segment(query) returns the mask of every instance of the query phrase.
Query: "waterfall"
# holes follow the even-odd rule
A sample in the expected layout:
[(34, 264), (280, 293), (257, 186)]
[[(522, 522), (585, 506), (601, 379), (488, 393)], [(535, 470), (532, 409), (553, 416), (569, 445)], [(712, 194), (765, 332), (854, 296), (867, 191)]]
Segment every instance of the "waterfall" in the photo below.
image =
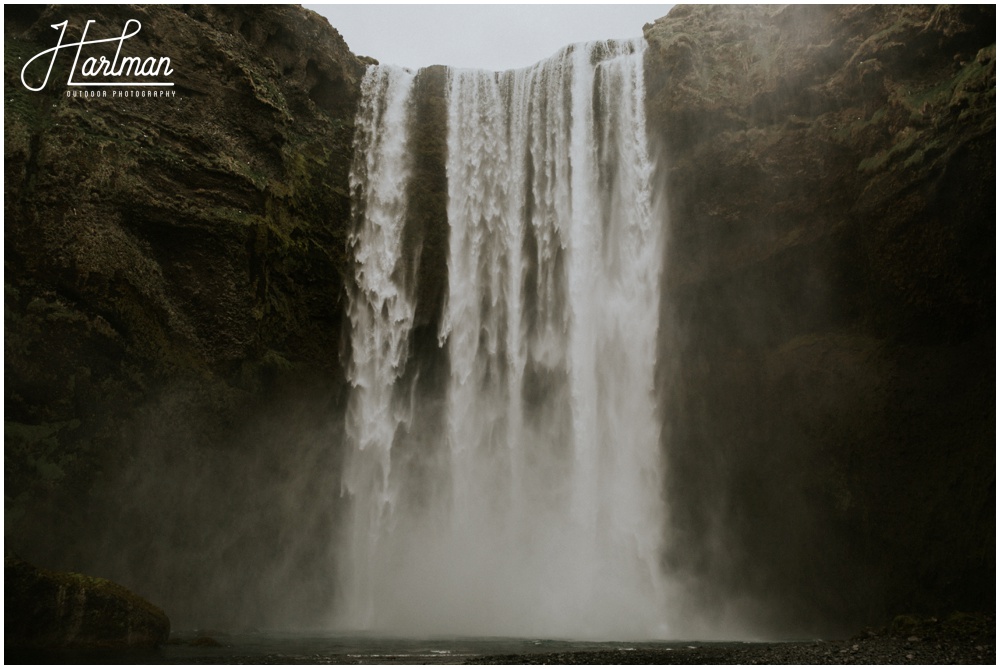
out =
[[(443, 393), (446, 419), (429, 452), (416, 453), (406, 436), (421, 418), (420, 401), (400, 380), (413, 318), (405, 276), (398, 271), (407, 166), (405, 104), (410, 78), (399, 68), (371, 67), (366, 75), (352, 183), (359, 220), (354, 240), (358, 285), (351, 301), (353, 395), (349, 417), (350, 453), (342, 484), (351, 508), (342, 567), (342, 625), (396, 632), (570, 637), (645, 638), (663, 636), (667, 601), (659, 565), (664, 518), (658, 424), (653, 386), (661, 256), (660, 228), (651, 218), (651, 166), (645, 132), (641, 40), (573, 45), (533, 67), (500, 73), (451, 69), (447, 79), (448, 291), (438, 336), (451, 369)], [(420, 458), (427, 460), (418, 483), (427, 488), (414, 504), (401, 491), (415, 485), (407, 470)]]
[(355, 135), (355, 156), (349, 177), (353, 196), (354, 229), (348, 239), (355, 258), (355, 284), (349, 294), (352, 355), (347, 374), (352, 387), (346, 426), (351, 448), (346, 455), (341, 491), (352, 500), (350, 526), (344, 541), (347, 548), (346, 563), (352, 566), (351, 578), (343, 580), (348, 619), (366, 621), (372, 619), (375, 603), (370, 594), (380, 576), (376, 563), (371, 560), (382, 552), (383, 534), (394, 513), (394, 484), (400, 476), (392, 468), (392, 446), (397, 430), (410, 422), (409, 408), (399, 402), (395, 387), (408, 356), (408, 338), (415, 310), (397, 271), (402, 257), (403, 222), (406, 208), (405, 187), (410, 167), (405, 151), (407, 109), (414, 77), (400, 68), (370, 67), (362, 82), (362, 101)]

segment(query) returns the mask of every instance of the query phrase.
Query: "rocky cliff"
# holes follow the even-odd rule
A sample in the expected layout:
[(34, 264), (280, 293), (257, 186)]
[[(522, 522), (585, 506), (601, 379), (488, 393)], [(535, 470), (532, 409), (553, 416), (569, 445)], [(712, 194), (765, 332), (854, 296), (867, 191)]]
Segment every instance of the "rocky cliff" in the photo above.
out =
[(669, 221), (660, 360), (671, 515), (669, 568), (694, 576), (700, 587), (691, 604), (712, 612), (717, 622), (752, 619), (761, 631), (813, 632), (832, 620), (856, 625), (894, 612), (993, 607), (995, 544), (994, 274), (995, 264), (995, 13), (991, 7), (678, 7), (646, 29), (649, 125), (658, 142)]
[[(185, 621), (184, 601), (226, 600), (225, 610), (280, 586), (260, 583), (250, 545), (274, 551), (288, 517), (284, 507), (315, 499), (317, 479), (295, 487), (288, 481), (313, 458), (336, 457), (315, 444), (333, 437), (345, 382), (341, 359), (345, 277), (352, 276), (346, 244), (350, 206), (348, 179), (356, 98), (364, 66), (323, 18), (297, 7), (109, 7), (5, 7), (5, 497), (7, 541), (42, 565), (104, 574), (140, 588)], [(66, 42), (78, 39), (87, 20), (94, 20), (87, 39), (118, 37), (129, 19), (141, 21), (141, 32), (125, 45), (126, 52), (171, 58), (172, 98), (66, 97), (71, 55), (60, 53), (46, 89), (30, 92), (19, 81), (26, 60), (57, 43), (52, 25), (68, 19)], [(323, 559), (286, 545), (284, 558), (306, 572)], [(48, 59), (27, 74), (40, 82)]]

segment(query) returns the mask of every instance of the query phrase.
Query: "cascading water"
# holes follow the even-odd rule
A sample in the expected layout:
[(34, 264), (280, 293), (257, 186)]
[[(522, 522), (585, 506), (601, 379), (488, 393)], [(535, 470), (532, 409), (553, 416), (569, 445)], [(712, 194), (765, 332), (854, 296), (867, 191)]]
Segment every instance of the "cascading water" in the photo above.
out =
[[(366, 75), (352, 182), (360, 219), (354, 239), (358, 285), (351, 300), (353, 393), (347, 427), (353, 444), (342, 482), (351, 507), (342, 571), (342, 625), (394, 632), (628, 638), (663, 636), (667, 600), (658, 563), (664, 518), (659, 440), (653, 384), (661, 249), (659, 226), (652, 220), (650, 182), (652, 170), (645, 133), (641, 40), (575, 45), (530, 68), (500, 73), (451, 69), (447, 88), (448, 294), (439, 336), (451, 369), (444, 390), (446, 424), (430, 452), (407, 452), (407, 434), (420, 416), (420, 400), (400, 383), (413, 316), (400, 263), (407, 174), (405, 103), (413, 77), (398, 68), (371, 67)], [(415, 485), (406, 466), (424, 457), (419, 484), (428, 488), (414, 505), (400, 492)]]
[(355, 229), (349, 239), (354, 252), (356, 282), (351, 293), (349, 311), (352, 327), (352, 358), (347, 372), (353, 388), (348, 410), (347, 433), (354, 449), (347, 453), (341, 490), (353, 500), (345, 560), (352, 568), (350, 579), (343, 580), (349, 620), (371, 621), (375, 604), (370, 594), (380, 578), (377, 560), (381, 553), (384, 528), (393, 511), (394, 491), (391, 447), (398, 427), (410, 421), (406, 406), (400, 404), (395, 388), (408, 356), (408, 338), (415, 311), (397, 272), (400, 261), (406, 204), (405, 187), (409, 170), (405, 149), (407, 109), (414, 77), (403, 69), (371, 67), (362, 81), (363, 98), (356, 129), (355, 158), (349, 179), (354, 196)]

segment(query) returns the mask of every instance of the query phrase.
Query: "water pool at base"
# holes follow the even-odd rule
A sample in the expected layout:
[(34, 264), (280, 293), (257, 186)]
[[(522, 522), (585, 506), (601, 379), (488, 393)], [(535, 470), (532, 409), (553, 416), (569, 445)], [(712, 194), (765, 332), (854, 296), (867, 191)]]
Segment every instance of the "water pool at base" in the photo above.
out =
[[(168, 644), (156, 649), (128, 651), (8, 651), (5, 660), (8, 664), (450, 664), (475, 663), (478, 657), (500, 655), (521, 655), (597, 651), (616, 651), (625, 653), (690, 648), (692, 642), (644, 641), (640, 642), (563, 640), (493, 637), (425, 638), (397, 638), (360, 634), (346, 635), (310, 633), (268, 632), (248, 634), (232, 634), (216, 633), (210, 637), (221, 645), (212, 647), (190, 645), (196, 638), (210, 636), (203, 631), (175, 633)], [(697, 642), (697, 646), (715, 645)]]

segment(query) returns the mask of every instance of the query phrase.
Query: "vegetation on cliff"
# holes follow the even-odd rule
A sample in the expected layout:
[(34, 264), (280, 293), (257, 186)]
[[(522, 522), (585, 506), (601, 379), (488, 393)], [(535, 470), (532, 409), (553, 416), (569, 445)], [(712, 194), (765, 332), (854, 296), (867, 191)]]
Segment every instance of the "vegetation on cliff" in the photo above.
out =
[(660, 367), (664, 385), (672, 515), (671, 568), (696, 575), (705, 588), (696, 597), (709, 611), (734, 600), (729, 616), (755, 620), (762, 631), (794, 624), (807, 634), (836, 619), (845, 629), (903, 611), (941, 612), (956, 608), (992, 610), (995, 553), (994, 358), (995, 15), (993, 7), (763, 7), (679, 6), (646, 29), (649, 124), (659, 147), (670, 220)]
[[(345, 387), (341, 358), (344, 284), (349, 268), (346, 239), (350, 205), (348, 182), (357, 86), (365, 68), (323, 18), (297, 7), (24, 7), (5, 10), (5, 498), (7, 542), (40, 562), (108, 573), (133, 573), (143, 560), (134, 545), (168, 540), (172, 523), (190, 526), (190, 543), (212, 553), (211, 527), (228, 526), (218, 500), (230, 498), (245, 511), (283, 493), (265, 479), (262, 500), (248, 501), (239, 475), (248, 460), (273, 469), (305, 449), (300, 432), (328, 428)], [(69, 97), (65, 84), (73, 57), (60, 54), (45, 90), (30, 92), (19, 81), (25, 61), (57, 41), (51, 25), (68, 20), (66, 41), (77, 39), (87, 20), (93, 20), (88, 39), (117, 36), (130, 19), (141, 21), (142, 29), (124, 48), (171, 58), (172, 97)], [(267, 436), (275, 415), (297, 426), (293, 434)], [(315, 418), (302, 418), (301, 396), (308, 397)], [(104, 543), (121, 546), (109, 565)], [(162, 567), (161, 556), (146, 566), (147, 576)], [(144, 498), (122, 509), (122, 496)]]

